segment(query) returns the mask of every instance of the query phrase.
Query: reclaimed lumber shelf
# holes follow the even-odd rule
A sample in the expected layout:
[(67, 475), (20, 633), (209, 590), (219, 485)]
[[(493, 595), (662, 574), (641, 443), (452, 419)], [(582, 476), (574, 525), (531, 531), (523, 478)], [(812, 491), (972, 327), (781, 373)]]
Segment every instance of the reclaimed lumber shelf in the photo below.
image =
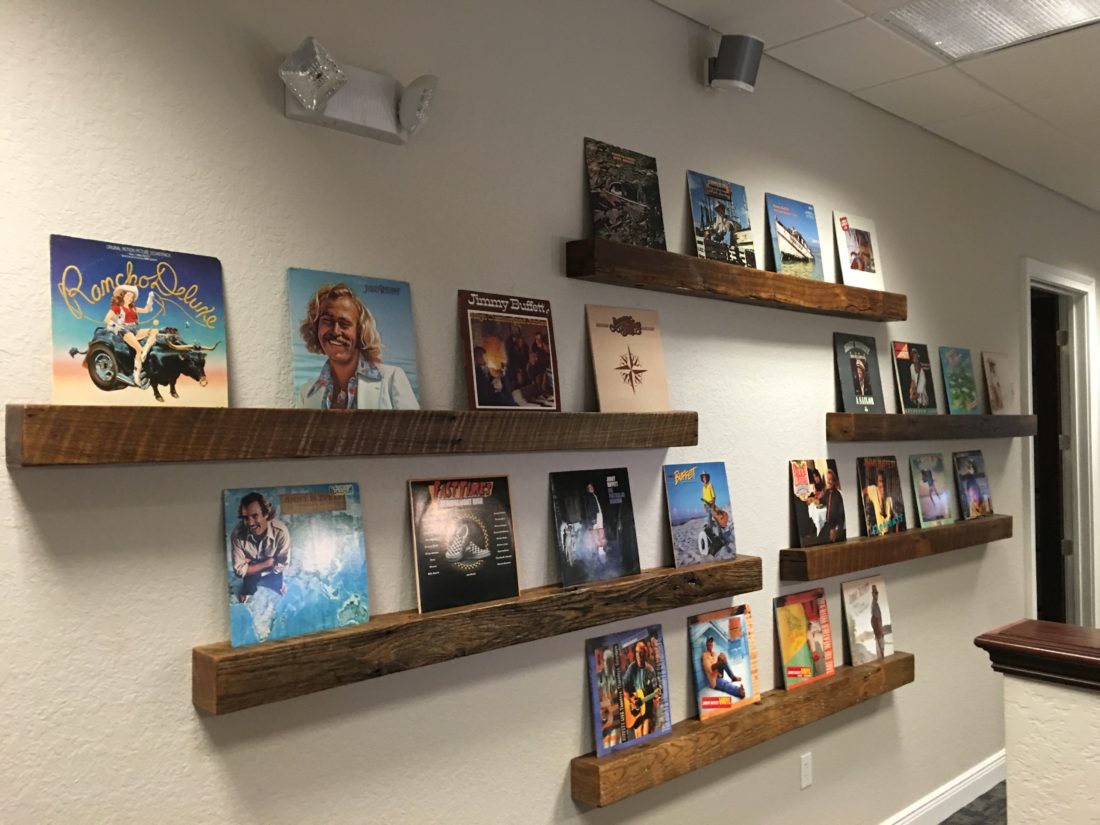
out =
[(1012, 536), (1013, 518), (1008, 515), (993, 515), (987, 517), (934, 527), (909, 529), (904, 532), (875, 537), (857, 538), (847, 541), (804, 548), (784, 549), (780, 551), (780, 579), (791, 581), (812, 581), (1001, 540)]
[(907, 316), (907, 299), (904, 295), (819, 281), (597, 238), (566, 242), (566, 273), (569, 277), (603, 283), (817, 314), (874, 321), (906, 320)]
[(993, 438), (1034, 436), (1037, 431), (1037, 417), (1032, 415), (921, 415), (834, 412), (826, 414), (826, 435), (829, 442), (845, 442)]
[(707, 563), (684, 568), (657, 568), (629, 577), (568, 589), (553, 585), (523, 591), (519, 597), (427, 613), (406, 611), (373, 617), (367, 624), (239, 648), (222, 643), (193, 648), (193, 705), (210, 714), (223, 714), (470, 655), (642, 615), (762, 589), (762, 559), (741, 555), (732, 561)]
[(571, 765), (571, 793), (575, 801), (594, 807), (607, 806), (769, 740), (896, 689), (914, 680), (914, 657), (911, 653), (897, 652), (881, 660), (864, 665), (838, 667), (834, 676), (791, 691), (776, 689), (764, 693), (760, 702), (704, 722), (692, 718), (676, 723), (669, 734), (647, 743), (600, 758), (592, 754), (573, 758)]
[(259, 460), (326, 457), (635, 449), (696, 445), (698, 436), (697, 412), (619, 413), (568, 413), (513, 411), (373, 410), (312, 410), (265, 408), (124, 407), (8, 404), (6, 410), (7, 465), (11, 466), (89, 465), (170, 462)]

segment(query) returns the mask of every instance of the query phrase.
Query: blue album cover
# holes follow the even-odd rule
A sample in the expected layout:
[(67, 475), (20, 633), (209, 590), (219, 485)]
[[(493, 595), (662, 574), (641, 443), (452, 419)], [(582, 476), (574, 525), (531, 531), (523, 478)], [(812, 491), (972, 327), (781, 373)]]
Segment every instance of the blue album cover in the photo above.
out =
[(697, 462), (689, 464), (665, 465), (663, 469), (672, 538), (675, 566), (680, 567), (707, 561), (728, 560), (737, 557), (731, 506), (731, 499), (724, 462)]
[(775, 268), (777, 272), (819, 280), (824, 280), (822, 253), (814, 207), (810, 204), (772, 194), (765, 193), (765, 202)]
[(746, 191), (743, 186), (693, 171), (687, 171), (690, 207), (697, 252), (700, 257), (728, 262), (747, 267), (757, 267), (750, 222)]
[(288, 269), (294, 406), (315, 409), (419, 409), (419, 387), (410, 286), (407, 282), (303, 269)]
[(53, 401), (60, 404), (123, 405), (229, 406), (224, 293), (220, 261), (213, 257), (56, 235), (50, 235)]
[(355, 483), (231, 489), (224, 491), (224, 504), (231, 645), (236, 647), (338, 627), (366, 623), (369, 619), (366, 561), (359, 487)]

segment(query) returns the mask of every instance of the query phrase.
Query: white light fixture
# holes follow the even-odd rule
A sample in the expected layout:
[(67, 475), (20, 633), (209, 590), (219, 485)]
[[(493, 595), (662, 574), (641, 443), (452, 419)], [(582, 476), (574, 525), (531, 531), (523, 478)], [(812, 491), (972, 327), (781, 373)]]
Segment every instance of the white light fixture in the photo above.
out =
[(915, 0), (881, 15), (880, 20), (894, 26), (950, 60), (954, 61), (1014, 45), (1048, 35), (1100, 21), (1100, 0), (963, 0)]
[(720, 41), (718, 55), (707, 61), (706, 77), (708, 85), (713, 88), (730, 88), (753, 93), (764, 46), (763, 41), (751, 35), (723, 35)]
[(438, 81), (433, 75), (423, 75), (405, 87), (389, 75), (339, 63), (311, 36), (280, 65), (279, 74), (285, 85), (285, 113), (287, 117), (401, 145), (426, 122)]

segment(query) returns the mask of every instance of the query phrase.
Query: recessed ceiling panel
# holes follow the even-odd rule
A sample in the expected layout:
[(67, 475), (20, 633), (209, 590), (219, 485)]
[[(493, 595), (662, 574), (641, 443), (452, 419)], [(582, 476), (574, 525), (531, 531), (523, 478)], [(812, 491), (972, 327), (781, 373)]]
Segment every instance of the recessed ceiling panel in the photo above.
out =
[(925, 125), (1003, 106), (1011, 105), (1010, 101), (988, 89), (953, 67), (949, 66), (856, 92), (857, 96), (906, 120)]
[(1073, 140), (1094, 147), (1100, 144), (1100, 85), (1090, 85), (1082, 89), (1051, 97), (1028, 101), (1023, 107), (1054, 127)]
[(943, 66), (945, 62), (875, 22), (865, 18), (767, 51), (769, 55), (835, 86), (850, 91), (871, 87)]
[(725, 34), (750, 34), (761, 38), (767, 46), (775, 46), (860, 18), (862, 14), (839, 0), (658, 0), (664, 5)]

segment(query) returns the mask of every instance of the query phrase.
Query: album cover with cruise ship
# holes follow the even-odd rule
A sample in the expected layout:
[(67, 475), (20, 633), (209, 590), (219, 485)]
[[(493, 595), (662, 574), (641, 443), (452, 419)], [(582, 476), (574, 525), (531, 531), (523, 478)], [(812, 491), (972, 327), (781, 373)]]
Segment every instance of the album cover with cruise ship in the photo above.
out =
[(744, 186), (689, 170), (687, 174), (690, 207), (696, 248), (699, 257), (756, 268), (756, 257), (750, 223), (746, 191)]
[(822, 251), (814, 207), (810, 204), (769, 193), (765, 193), (766, 211), (775, 271), (784, 274), (794, 275), (820, 281), (824, 279)]
[(584, 149), (594, 233), (595, 237), (630, 244), (665, 250), (666, 246), (656, 160), (652, 157), (585, 137)]
[(834, 346), (837, 377), (840, 386), (842, 411), (848, 413), (864, 412), (885, 413), (884, 400), (878, 362), (875, 338), (838, 332), (834, 334)]
[(408, 481), (419, 609), (425, 612), (516, 596), (519, 592), (508, 478), (504, 476), (419, 480)]

